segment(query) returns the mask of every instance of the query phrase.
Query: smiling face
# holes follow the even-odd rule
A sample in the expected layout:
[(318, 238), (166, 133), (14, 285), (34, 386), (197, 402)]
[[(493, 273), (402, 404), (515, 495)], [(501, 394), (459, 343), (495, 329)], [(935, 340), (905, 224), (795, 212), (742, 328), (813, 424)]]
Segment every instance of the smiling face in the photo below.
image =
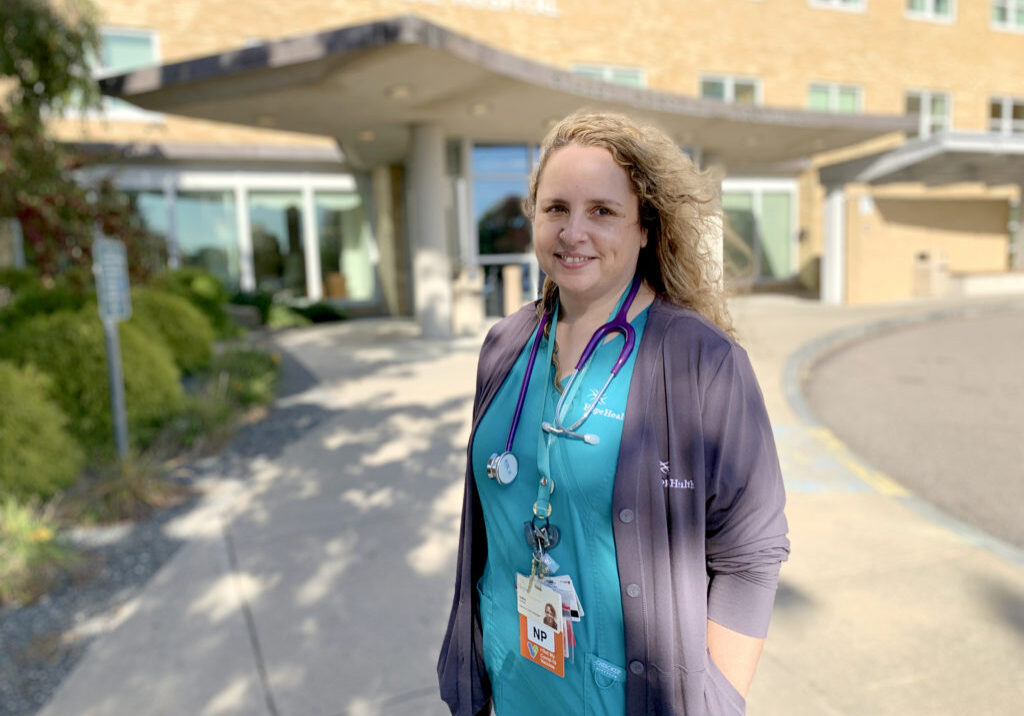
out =
[(548, 159), (538, 180), (533, 226), (534, 246), (540, 267), (557, 284), (563, 304), (579, 308), (592, 304), (614, 303), (633, 277), (641, 248), (646, 245), (647, 238), (639, 223), (639, 201), (624, 169), (617, 164), (607, 149), (593, 146), (569, 145), (556, 150)]

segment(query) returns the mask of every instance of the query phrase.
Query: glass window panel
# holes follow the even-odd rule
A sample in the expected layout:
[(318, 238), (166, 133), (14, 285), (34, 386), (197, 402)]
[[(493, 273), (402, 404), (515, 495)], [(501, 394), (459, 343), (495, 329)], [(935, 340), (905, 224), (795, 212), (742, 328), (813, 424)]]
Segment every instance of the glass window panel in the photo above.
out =
[(925, 0), (908, 0), (907, 6), (909, 10), (917, 12), (921, 12), (925, 10)]
[(238, 291), (240, 281), (237, 224), (234, 193), (230, 191), (206, 191), (202, 192), (177, 192), (174, 206), (175, 237), (182, 265), (202, 268), (219, 277), (230, 291)]
[(261, 192), (249, 193), (249, 215), (253, 252), (253, 260), (257, 289), (286, 298), (306, 297), (306, 275), (302, 221), (302, 198), (300, 192)]
[(147, 231), (166, 239), (167, 235), (168, 214), (165, 195), (163, 191), (126, 191), (125, 194), (130, 205), (140, 217)]
[(581, 76), (593, 79), (600, 80), (604, 80), (604, 72), (602, 68), (593, 66), (582, 65), (578, 65), (573, 68), (573, 72)]
[(527, 175), (530, 171), (530, 164), (528, 148), (522, 144), (515, 146), (474, 146), (472, 154), (472, 170), (474, 174), (497, 173)]
[(753, 194), (749, 192), (723, 192), (722, 203), (725, 216), (724, 254), (725, 270), (727, 278), (749, 281), (753, 279), (756, 273), (754, 247), (756, 221), (753, 209)]
[(781, 279), (792, 275), (790, 254), (793, 232), (791, 210), (791, 194), (784, 192), (766, 192), (762, 195), (761, 210), (761, 229), (760, 276), (764, 278)]
[(103, 68), (105, 72), (124, 72), (141, 67), (152, 64), (156, 61), (155, 45), (154, 38), (149, 35), (130, 33), (122, 33), (115, 31), (103, 31), (101, 55)]
[(838, 95), (838, 111), (845, 113), (854, 113), (858, 112), (860, 108), (859, 93), (856, 89), (850, 88), (840, 88)]
[(611, 72), (611, 81), (618, 84), (635, 87), (642, 87), (644, 84), (642, 74), (639, 70), (628, 68), (613, 68)]
[(377, 255), (368, 218), (361, 197), (356, 193), (334, 192), (316, 192), (315, 202), (324, 297), (331, 299), (341, 299), (357, 301), (368, 301), (374, 298), (376, 291), (376, 273)]
[(819, 111), (827, 111), (830, 109), (829, 104), (829, 92), (827, 87), (820, 85), (811, 85), (808, 94), (808, 103), (809, 109)]
[(757, 101), (756, 84), (751, 82), (741, 82), (737, 81), (735, 85), (734, 101), (737, 103), (755, 105)]
[(474, 215), (477, 223), (480, 254), (526, 253), (530, 251), (531, 241), (531, 233), (529, 223), (522, 211), (521, 205), (527, 191), (527, 181), (525, 177), (521, 180), (498, 181), (494, 180), (478, 180), (474, 182)]
[(701, 81), (701, 96), (707, 98), (720, 100), (724, 100), (726, 95), (725, 90), (725, 84), (722, 80), (706, 79)]
[(948, 97), (944, 94), (933, 94), (930, 99), (930, 110), (933, 117), (945, 117), (948, 113)]
[(907, 93), (905, 101), (906, 111), (907, 114), (920, 114), (921, 110), (921, 95), (918, 93)]
[(1019, 102), (1012, 102), (1012, 117), (1014, 121), (1024, 120), (1024, 101)]
[(995, 119), (1001, 119), (1002, 115), (1003, 102), (1002, 99), (992, 99), (990, 102), (990, 118)]
[(992, 5), (992, 21), (998, 25), (1004, 25), (1008, 23), (1008, 9), (1005, 4), (995, 0)]
[(935, 0), (935, 4), (934, 11), (936, 15), (945, 17), (951, 15), (951, 5), (950, 0)]

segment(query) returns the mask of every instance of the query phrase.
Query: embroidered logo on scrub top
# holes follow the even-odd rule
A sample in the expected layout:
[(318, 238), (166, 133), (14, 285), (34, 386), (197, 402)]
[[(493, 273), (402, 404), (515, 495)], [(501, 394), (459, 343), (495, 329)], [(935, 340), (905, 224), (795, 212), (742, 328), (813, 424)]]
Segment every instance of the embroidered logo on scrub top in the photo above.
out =
[(612, 410), (605, 407), (599, 407), (607, 404), (603, 395), (599, 396), (599, 389), (592, 389), (590, 392), (589, 401), (584, 407), (585, 411), (589, 410), (596, 399), (598, 407), (593, 410), (592, 414), (595, 415), (612, 419), (620, 422), (624, 422), (624, 413), (617, 413)]
[(693, 480), (685, 479), (680, 480), (670, 477), (670, 466), (669, 461), (659, 461), (659, 471), (661, 475), (662, 486), (667, 488), (695, 490), (695, 485)]

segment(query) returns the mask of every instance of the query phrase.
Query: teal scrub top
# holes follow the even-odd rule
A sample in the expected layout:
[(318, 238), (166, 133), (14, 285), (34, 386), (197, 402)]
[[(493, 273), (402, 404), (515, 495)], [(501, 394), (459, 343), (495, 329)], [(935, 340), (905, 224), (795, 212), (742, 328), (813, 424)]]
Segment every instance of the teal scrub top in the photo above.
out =
[[(598, 445), (586, 444), (582, 439), (542, 433), (541, 420), (552, 422), (560, 394), (554, 385), (551, 359), (558, 321), (552, 325), (549, 338), (542, 339), (512, 449), (519, 463), (518, 477), (508, 486), (487, 477), (486, 465), (491, 453), (503, 453), (533, 342), (532, 335), (479, 423), (472, 446), (473, 473), (484, 517), (488, 551), (487, 564), (478, 583), (484, 662), (491, 682), (494, 707), (498, 716), (512, 716), (532, 710), (549, 713), (623, 716), (625, 712), (625, 651), (622, 607), (612, 523), (612, 495), (629, 386), (647, 315), (646, 308), (631, 321), (636, 334), (634, 349), (590, 415), (576, 431), (600, 436)], [(560, 542), (549, 553), (559, 565), (557, 575), (570, 575), (584, 611), (582, 620), (572, 624), (576, 642), (573, 660), (566, 660), (564, 679), (521, 657), (515, 581), (516, 573), (530, 575), (532, 554), (524, 535), (524, 522), (531, 518), (539, 483), (538, 454), (549, 444), (550, 472), (555, 483), (550, 520), (561, 532)], [(618, 332), (596, 349), (581, 378), (582, 383), (562, 422), (569, 427), (581, 417), (606, 380), (625, 342)]]

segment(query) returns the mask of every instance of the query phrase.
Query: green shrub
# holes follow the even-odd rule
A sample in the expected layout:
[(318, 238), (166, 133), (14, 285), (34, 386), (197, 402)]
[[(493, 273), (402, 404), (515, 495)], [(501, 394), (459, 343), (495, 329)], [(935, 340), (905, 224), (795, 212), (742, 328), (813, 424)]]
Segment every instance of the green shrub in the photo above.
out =
[(95, 298), (93, 293), (79, 289), (64, 281), (60, 281), (48, 288), (39, 283), (26, 283), (14, 291), (9, 305), (0, 312), (0, 326), (9, 328), (35, 316), (51, 314), (64, 310), (78, 310), (88, 305), (94, 305)]
[(252, 306), (258, 310), (261, 324), (266, 324), (273, 304), (273, 295), (265, 291), (257, 291), (253, 292), (239, 293), (232, 297), (231, 302), (239, 305)]
[(214, 357), (209, 370), (210, 379), (217, 384), (226, 384), (222, 390), (231, 401), (243, 406), (249, 406), (267, 403), (273, 399), (279, 372), (280, 357), (260, 350), (245, 348), (237, 348), (225, 352)]
[(343, 311), (330, 303), (322, 302), (318, 302), (302, 307), (293, 307), (292, 310), (308, 319), (313, 323), (319, 323), (339, 321), (347, 319), (347, 314)]
[(294, 327), (306, 326), (311, 324), (310, 320), (291, 309), (283, 305), (275, 304), (270, 307), (265, 323), (267, 327), (276, 329)]
[[(37, 316), (18, 325), (15, 329), (0, 333), (0, 356), (22, 365), (32, 363), (51, 378), (50, 396), (64, 411), (70, 420), (69, 429), (89, 453), (111, 454), (113, 449), (113, 433), (107, 372), (107, 358), (102, 326), (95, 311), (87, 308), (76, 312), (65, 311), (46, 316)], [(181, 407), (183, 396), (179, 372), (167, 346), (132, 324), (120, 323), (120, 336), (129, 436), (135, 445), (146, 445), (161, 424), (174, 416)]]
[(0, 287), (7, 287), (13, 294), (25, 288), (39, 284), (39, 279), (35, 272), (26, 268), (4, 267), (0, 267)]
[(132, 319), (129, 323), (145, 330), (152, 329), (166, 342), (179, 369), (186, 374), (194, 373), (208, 366), (212, 354), (213, 330), (206, 316), (184, 298), (167, 292), (149, 288), (140, 288), (132, 290)]
[(48, 396), (49, 379), (31, 367), (22, 370), (9, 363), (0, 361), (0, 493), (24, 499), (34, 496), (49, 498), (59, 490), (70, 486), (83, 466), (83, 451), (66, 429), (68, 418)]
[(23, 504), (11, 496), (0, 497), (0, 604), (26, 604), (32, 602), (46, 591), (63, 570), (77, 561), (77, 555), (71, 550), (55, 541), (55, 528), (50, 518), (36, 509), (32, 503)]
[(162, 273), (151, 282), (152, 287), (172, 293), (187, 299), (206, 316), (218, 338), (231, 337), (239, 333), (238, 328), (226, 311), (225, 306), (229, 299), (229, 295), (220, 280), (212, 274), (199, 268), (188, 267)]

